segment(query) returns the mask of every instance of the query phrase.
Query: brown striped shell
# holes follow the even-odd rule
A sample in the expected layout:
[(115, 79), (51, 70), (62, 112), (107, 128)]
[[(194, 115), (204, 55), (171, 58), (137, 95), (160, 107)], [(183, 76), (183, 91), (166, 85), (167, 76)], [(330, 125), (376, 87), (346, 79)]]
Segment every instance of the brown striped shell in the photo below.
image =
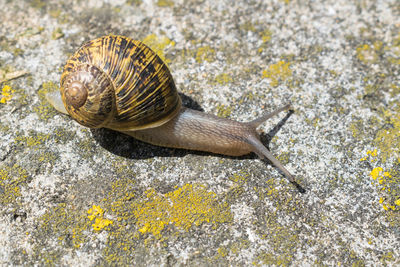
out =
[(64, 71), (61, 77), (60, 88), (63, 101), (67, 111), (76, 121), (85, 126), (93, 128), (104, 127), (119, 130), (135, 130), (155, 127), (164, 124), (179, 112), (181, 104), (173, 79), (165, 63), (151, 49), (141, 42), (122, 36), (105, 36), (86, 43), (71, 56), (64, 67)]

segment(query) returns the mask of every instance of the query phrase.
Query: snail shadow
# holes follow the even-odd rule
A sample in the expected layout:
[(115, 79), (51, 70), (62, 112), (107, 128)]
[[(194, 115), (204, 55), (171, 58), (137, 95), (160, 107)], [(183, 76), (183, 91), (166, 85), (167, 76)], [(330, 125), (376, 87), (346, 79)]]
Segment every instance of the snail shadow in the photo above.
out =
[[(100, 146), (115, 155), (131, 159), (146, 159), (156, 157), (183, 157), (188, 154), (210, 155), (211, 154), (207, 152), (184, 150), (186, 149), (181, 149), (162, 147), (149, 144), (136, 139), (132, 137), (119, 132), (104, 128), (97, 129), (90, 129), (94, 138)], [(200, 111), (204, 111), (198, 103), (191, 98), (179, 92), (182, 101), (182, 105), (189, 108)]]
[[(289, 118), (294, 112), (293, 110), (289, 110), (289, 111), (284, 118), (280, 120), (278, 124), (273, 127), (267, 134), (263, 133), (260, 134), (260, 138), (263, 144), (269, 149), (269, 145), (272, 139), (278, 132)], [(296, 188), (299, 192), (303, 194), (307, 191), (299, 184), (295, 181), (290, 181)], [(267, 159), (262, 159), (262, 160), (265, 164), (275, 166)], [(285, 175), (282, 171), (275, 167), (275, 168), (282, 176), (286, 176)]]

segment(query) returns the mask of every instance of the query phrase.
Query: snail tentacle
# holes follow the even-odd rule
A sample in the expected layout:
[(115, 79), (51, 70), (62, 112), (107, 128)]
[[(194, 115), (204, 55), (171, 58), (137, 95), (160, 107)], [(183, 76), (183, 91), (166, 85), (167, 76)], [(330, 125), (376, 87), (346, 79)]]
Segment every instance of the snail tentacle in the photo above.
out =
[(251, 125), (256, 128), (261, 124), (270, 118), (278, 114), (283, 111), (287, 110), (291, 108), (291, 103), (287, 103), (287, 104), (271, 112), (266, 113), (261, 116), (258, 118), (249, 122), (246, 122), (250, 125)]

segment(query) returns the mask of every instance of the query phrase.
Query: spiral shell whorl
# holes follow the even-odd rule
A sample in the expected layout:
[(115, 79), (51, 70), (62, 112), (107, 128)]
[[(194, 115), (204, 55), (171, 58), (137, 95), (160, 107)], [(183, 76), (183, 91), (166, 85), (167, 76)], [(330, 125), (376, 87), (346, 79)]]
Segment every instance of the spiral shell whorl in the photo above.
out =
[[(134, 130), (150, 128), (162, 125), (178, 114), (181, 106), (181, 101), (176, 89), (175, 84), (167, 66), (151, 49), (141, 42), (122, 36), (104, 36), (86, 43), (71, 56), (64, 68), (64, 72), (61, 78), (61, 87), (72, 87), (68, 91), (68, 98), (66, 93), (62, 92), (63, 100), (69, 114), (81, 124), (90, 127), (104, 127), (116, 130)], [(84, 105), (80, 106), (85, 96), (84, 86), (87, 88), (87, 99)], [(98, 88), (99, 84), (107, 86), (106, 90)], [(110, 101), (105, 99), (106, 95), (112, 97)], [(75, 97), (78, 93), (81, 98)], [(112, 88), (112, 93), (107, 91)], [(97, 99), (95, 96), (100, 93)], [(112, 106), (113, 111), (109, 110)]]
[(104, 127), (112, 120), (115, 114), (115, 98), (113, 85), (107, 75), (96, 67), (88, 64), (81, 64), (74, 69), (74, 70), (63, 75), (61, 79), (61, 94), (67, 110), (70, 115), (79, 123), (87, 127), (94, 128)]

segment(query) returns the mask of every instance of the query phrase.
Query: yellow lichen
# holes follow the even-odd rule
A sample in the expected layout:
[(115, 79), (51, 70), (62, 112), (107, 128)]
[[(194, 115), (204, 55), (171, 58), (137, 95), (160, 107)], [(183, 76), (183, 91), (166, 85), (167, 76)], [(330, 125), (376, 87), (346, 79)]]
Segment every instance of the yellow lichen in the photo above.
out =
[(52, 117), (56, 114), (56, 110), (49, 104), (45, 98), (46, 93), (51, 92), (58, 90), (58, 85), (51, 81), (49, 82), (44, 82), (39, 89), (38, 92), (40, 102), (38, 105), (34, 106), (33, 110), (36, 112), (40, 119), (46, 121)]
[(265, 43), (270, 41), (271, 39), (272, 33), (269, 29), (265, 29), (267, 30), (264, 30), (261, 34), (262, 41)]
[(92, 222), (94, 219), (94, 224), (93, 222), (92, 226), (95, 231), (99, 231), (112, 224), (114, 222), (110, 220), (103, 217), (104, 213), (103, 209), (99, 206), (93, 205), (94, 206), (87, 211), (88, 215), (88, 217)]
[(292, 72), (290, 68), (290, 62), (280, 61), (275, 64), (270, 65), (267, 69), (263, 71), (262, 76), (264, 78), (268, 78), (270, 81), (271, 86), (275, 87), (279, 85), (279, 83), (284, 81), (289, 78), (292, 74)]
[(127, 0), (127, 2), (125, 2), (129, 5), (131, 5), (140, 6), (138, 5), (142, 4), (143, 1), (141, 0)]
[(387, 162), (386, 161), (388, 157), (397, 157), (400, 153), (400, 108), (396, 108), (398, 109), (394, 112), (388, 110), (384, 110), (383, 113), (388, 126), (389, 125), (391, 126), (382, 128), (384, 129), (379, 130), (376, 136), (374, 141), (380, 149), (381, 153), (381, 157), (383, 162)]
[(114, 222), (108, 219), (102, 218), (95, 218), (95, 221), (93, 225), (92, 223), (92, 226), (95, 231), (99, 231), (108, 226), (109, 225), (110, 225)]
[(37, 150), (41, 148), (39, 146), (44, 143), (48, 140), (50, 139), (50, 134), (37, 133), (33, 132), (26, 136), (16, 136), (15, 138), (15, 142), (16, 144), (24, 146)]
[(376, 63), (378, 59), (378, 54), (377, 52), (382, 48), (382, 44), (381, 43), (377, 43), (376, 46), (372, 47), (370, 45), (366, 44), (361, 45), (356, 48), (356, 54), (358, 59), (362, 62), (366, 64), (371, 63)]
[[(155, 189), (151, 188), (144, 192), (139, 192), (133, 175), (129, 177), (122, 173), (121, 167), (117, 164), (116, 169), (117, 175), (122, 177), (112, 183), (111, 189), (108, 194), (102, 201), (105, 210), (109, 210), (111, 214), (115, 217), (112, 230), (108, 232), (109, 238), (105, 247), (103, 256), (109, 264), (126, 265), (132, 265), (132, 255), (138, 246), (143, 246), (147, 247), (152, 240), (156, 239), (158, 244), (164, 245), (171, 235), (175, 236), (179, 235), (181, 231), (188, 231), (197, 226), (204, 223), (210, 224), (214, 229), (218, 227), (218, 224), (232, 221), (232, 217), (229, 206), (226, 202), (213, 192), (206, 189), (205, 186), (197, 184), (188, 184), (166, 193), (160, 193)], [(133, 224), (137, 227), (132, 228)]]
[(400, 196), (400, 190), (397, 188), (400, 183), (400, 179), (396, 171), (392, 173), (388, 171), (384, 171), (382, 167), (375, 167), (370, 173), (371, 178), (373, 179), (372, 184), (378, 188), (381, 195), (379, 199), (379, 204), (381, 204), (384, 210), (393, 210), (400, 209), (395, 205), (400, 204), (399, 198)]
[(150, 34), (145, 37), (142, 41), (148, 46), (166, 63), (170, 63), (171, 61), (165, 57), (165, 51), (167, 48), (175, 46), (175, 42), (164, 36), (163, 37), (159, 37), (155, 34)]
[(157, 3), (158, 6), (161, 7), (172, 7), (174, 6), (174, 2), (170, 0), (158, 0)]
[(265, 239), (270, 244), (270, 249), (266, 250), (259, 251), (255, 261), (253, 263), (256, 265), (290, 266), (292, 261), (294, 257), (295, 252), (299, 243), (299, 236), (295, 229), (286, 226), (279, 222), (278, 218), (275, 213), (270, 215), (265, 218), (265, 227), (260, 234), (262, 234), (262, 239)]
[(134, 214), (137, 219), (137, 225), (141, 233), (152, 233), (156, 238), (161, 238), (161, 233), (167, 225), (173, 224), (176, 227), (187, 231), (194, 225), (198, 226), (205, 222), (210, 223), (220, 223), (230, 221), (232, 218), (227, 204), (217, 202), (215, 193), (206, 190), (204, 186), (196, 184), (194, 185), (188, 184), (173, 191), (166, 194), (159, 194), (153, 189), (146, 191), (143, 200), (135, 204)]
[(396, 258), (393, 252), (391, 251), (385, 253), (380, 257), (380, 261), (383, 265), (384, 266), (390, 266), (392, 262), (396, 260)]
[(375, 180), (379, 177), (380, 173), (383, 171), (382, 167), (377, 167), (375, 168), (370, 172), (370, 176)]
[(102, 217), (104, 212), (101, 208), (100, 206), (93, 205), (93, 207), (88, 210), (87, 213), (89, 214), (88, 217), (91, 221), (97, 217)]
[(34, 235), (43, 240), (48, 240), (48, 236), (55, 237), (59, 244), (64, 246), (70, 243), (75, 248), (80, 248), (83, 243), (87, 241), (88, 237), (86, 233), (90, 223), (85, 217), (85, 213), (81, 210), (73, 208), (65, 203), (61, 203), (57, 205), (57, 206), (46, 211), (45, 214), (38, 218), (39, 223), (38, 231)]
[(228, 106), (223, 105), (219, 105), (218, 107), (217, 105), (217, 116), (226, 118), (230, 116), (232, 112), (232, 108)]
[(7, 166), (0, 168), (0, 205), (13, 204), (17, 204), (19, 203), (18, 199), (21, 195), (21, 185), (25, 184), (28, 178), (28, 174), (26, 170), (15, 164), (15, 165), (11, 167)]
[(220, 257), (225, 257), (228, 255), (228, 251), (227, 248), (223, 247), (219, 247), (217, 250), (218, 253)]
[(254, 24), (250, 21), (245, 21), (245, 22), (239, 25), (239, 28), (244, 31), (247, 31), (256, 32), (256, 28)]
[(368, 150), (367, 152), (367, 156), (368, 154), (371, 155), (372, 157), (376, 157), (377, 155), (377, 149), (375, 149), (372, 151)]
[(196, 53), (195, 58), (198, 63), (201, 63), (205, 61), (210, 62), (216, 61), (215, 60), (216, 53), (214, 49), (209, 46), (205, 46), (197, 49)]
[[(396, 97), (394, 96), (400, 95), (400, 86), (399, 86), (395, 84), (391, 84), (389, 90), (391, 97)], [(400, 51), (400, 48), (399, 49)]]
[(215, 78), (215, 82), (221, 85), (228, 84), (226, 83), (230, 83), (234, 80), (233, 79), (229, 74), (225, 73), (220, 73), (222, 74), (218, 74)]
[(259, 34), (262, 40), (262, 43), (258, 49), (259, 54), (260, 53), (267, 47), (267, 43), (271, 40), (272, 36), (272, 32), (268, 29), (266, 29)]
[[(377, 155), (377, 149), (372, 150), (374, 151), (368, 150), (367, 150), (366, 154), (368, 155), (360, 159), (360, 161), (365, 161), (367, 160), (369, 156), (374, 157), (378, 156)], [(372, 162), (376, 161), (376, 159), (371, 159), (371, 163)]]
[(4, 104), (11, 100), (14, 92), (16, 91), (9, 86), (10, 85), (5, 85), (2, 89), (0, 97), (0, 103)]

